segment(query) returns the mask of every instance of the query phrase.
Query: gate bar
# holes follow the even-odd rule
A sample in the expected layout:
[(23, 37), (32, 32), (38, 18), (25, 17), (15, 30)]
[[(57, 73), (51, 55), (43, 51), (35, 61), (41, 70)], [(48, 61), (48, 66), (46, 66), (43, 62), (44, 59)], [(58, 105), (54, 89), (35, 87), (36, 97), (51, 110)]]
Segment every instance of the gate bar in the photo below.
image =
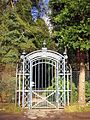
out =
[(16, 72), (16, 80), (15, 93), (15, 107), (17, 103), (17, 75), (18, 69), (18, 65), (17, 63)]
[(56, 106), (47, 100), (46, 100), (49, 96), (54, 94), (56, 91), (55, 91), (48, 96), (44, 98), (37, 94), (38, 93), (33, 92), (33, 94), (34, 94), (42, 99), (42, 100), (37, 103), (32, 107), (34, 107), (43, 101), (45, 101), (50, 104), (56, 108)]
[(29, 109), (32, 108), (32, 62), (30, 60), (30, 86), (29, 99)]
[(23, 84), (22, 89), (22, 108), (24, 108), (24, 76), (25, 78), (24, 73), (25, 75), (24, 71), (25, 73), (24, 67), (25, 63), (25, 59), (23, 57), (23, 64), (22, 62), (23, 66), (23, 81), (22, 86)]
[(64, 70), (63, 68), (64, 76), (64, 107), (66, 104), (66, 97), (65, 92), (66, 94), (65, 89), (66, 89), (65, 82), (65, 57), (63, 60), (63, 64)]
[(19, 97), (18, 104), (20, 108), (20, 85), (21, 75), (19, 70)]
[(67, 105), (69, 105), (69, 76), (67, 72)]

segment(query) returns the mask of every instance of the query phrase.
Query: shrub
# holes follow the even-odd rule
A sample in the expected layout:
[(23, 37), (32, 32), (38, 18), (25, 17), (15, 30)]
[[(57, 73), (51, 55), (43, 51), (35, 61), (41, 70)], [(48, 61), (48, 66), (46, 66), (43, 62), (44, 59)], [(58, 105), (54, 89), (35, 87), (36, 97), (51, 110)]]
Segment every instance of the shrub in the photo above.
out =
[(86, 102), (89, 102), (90, 100), (90, 80), (89, 80), (85, 82), (85, 92)]
[(12, 77), (7, 80), (0, 80), (0, 92), (1, 102), (9, 102), (7, 103), (11, 102), (15, 102), (14, 101), (15, 96), (14, 98), (15, 95), (15, 79), (17, 78), (14, 77)]
[(83, 105), (85, 106), (81, 106), (77, 103), (75, 103), (69, 106), (66, 106), (65, 108), (65, 112), (85, 112), (90, 111), (90, 106), (87, 106)]
[[(72, 103), (73, 103), (77, 102), (78, 98), (78, 94), (77, 87), (76, 87), (74, 82), (72, 82), (72, 96), (71, 94), (72, 99)], [(53, 85), (48, 87), (47, 89), (50, 90), (55, 90), (55, 85), (56, 87), (55, 83), (55, 79), (54, 78), (51, 82), (53, 83)], [(63, 89), (63, 84), (64, 84), (62, 80), (63, 79), (59, 79), (58, 83), (60, 91), (61, 90)], [(69, 87), (70, 83), (70, 82), (66, 83), (65, 83), (67, 87), (67, 83)], [(55, 95), (53, 96), (54, 98), (52, 99), (55, 99)], [(63, 92), (60, 92), (61, 95)], [(68, 79), (68, 81), (69, 81), (69, 80)], [(48, 96), (48, 93), (47, 94)]]
[(22, 110), (20, 109), (22, 108), (16, 107), (14, 103), (0, 103), (0, 112), (4, 112), (9, 113), (7, 112), (14, 113), (18, 113)]
[(76, 87), (74, 82), (72, 82), (72, 97), (71, 95), (72, 99), (72, 103), (73, 103), (77, 102), (78, 98), (78, 94), (77, 87)]

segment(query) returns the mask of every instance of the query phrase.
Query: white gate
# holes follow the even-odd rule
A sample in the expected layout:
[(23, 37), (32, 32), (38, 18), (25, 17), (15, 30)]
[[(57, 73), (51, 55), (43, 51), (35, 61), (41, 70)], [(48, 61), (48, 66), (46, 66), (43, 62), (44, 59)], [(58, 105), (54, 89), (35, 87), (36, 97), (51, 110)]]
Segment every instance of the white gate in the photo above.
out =
[(27, 55), (23, 53), (21, 56), (21, 62), (18, 66), (16, 72), (16, 103), (20, 106), (24, 108), (27, 107), (32, 109), (33, 108), (59, 108), (69, 105), (70, 100), (71, 86), (71, 74), (72, 74), (69, 67), (67, 65), (66, 59), (67, 60), (66, 54), (62, 55), (54, 51), (49, 50), (48, 51), (46, 47), (43, 47), (42, 50), (35, 51)]

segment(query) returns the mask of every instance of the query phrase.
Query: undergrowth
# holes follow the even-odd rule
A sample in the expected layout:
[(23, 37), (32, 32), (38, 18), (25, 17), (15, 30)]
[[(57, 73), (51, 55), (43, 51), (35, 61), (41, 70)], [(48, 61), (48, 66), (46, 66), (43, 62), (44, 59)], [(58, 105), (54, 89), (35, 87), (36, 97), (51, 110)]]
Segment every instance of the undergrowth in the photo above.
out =
[(16, 104), (12, 103), (0, 103), (0, 112), (13, 113), (20, 113), (22, 111), (21, 108), (20, 108), (14, 105)]
[(66, 107), (65, 108), (65, 112), (85, 112), (90, 111), (90, 104), (86, 105), (82, 105), (82, 106), (77, 103), (75, 103)]

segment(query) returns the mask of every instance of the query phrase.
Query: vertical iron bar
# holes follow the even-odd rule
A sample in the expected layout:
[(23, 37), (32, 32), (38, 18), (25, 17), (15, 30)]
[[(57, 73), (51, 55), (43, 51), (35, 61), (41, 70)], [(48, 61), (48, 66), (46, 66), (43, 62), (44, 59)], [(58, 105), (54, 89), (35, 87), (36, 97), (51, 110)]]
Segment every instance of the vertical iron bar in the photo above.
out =
[(63, 85), (64, 89), (64, 107), (66, 105), (66, 101), (65, 88), (65, 57), (63, 60), (63, 66), (64, 70), (63, 68), (64, 72), (63, 70), (64, 76), (64, 87)]
[[(36, 65), (35, 66), (35, 93), (37, 88), (36, 76)], [(35, 101), (36, 99), (36, 93), (35, 95)], [(36, 60), (35, 63), (36, 64)], [(35, 102), (36, 104), (36, 101)]]
[(25, 59), (23, 59), (23, 80), (22, 93), (22, 108), (24, 108), (24, 80), (25, 74), (24, 76), (25, 72), (24, 74), (25, 71), (24, 68), (25, 66), (24, 65)]
[[(51, 82), (53, 85), (53, 79), (54, 81), (53, 74), (53, 66), (52, 64), (52, 68), (51, 72), (52, 72)], [(53, 103), (53, 96), (52, 94), (51, 100)], [(52, 63), (53, 65), (53, 60)], [(54, 87), (53, 90), (54, 92)]]
[(42, 60), (42, 69), (41, 67), (42, 73), (42, 77), (41, 75), (42, 81), (41, 79), (42, 83), (42, 90), (43, 88), (43, 58)]
[(50, 60), (48, 66), (49, 67), (48, 70), (49, 68), (48, 75), (48, 86), (50, 86), (50, 79), (51, 75), (50, 77), (51, 70), (50, 66), (51, 68)]
[[(47, 87), (50, 86), (50, 60), (48, 60), (47, 69), (47, 78), (46, 76), (47, 82)], [(50, 93), (48, 90), (46, 96), (47, 94), (46, 98)], [(48, 104), (47, 102), (47, 106), (48, 108)]]
[[(40, 60), (38, 60), (38, 90), (40, 90)], [(40, 96), (40, 91), (39, 94)]]
[(59, 89), (58, 86), (59, 88), (58, 83), (58, 61), (56, 64), (56, 96), (57, 108), (59, 108)]
[(16, 72), (16, 80), (15, 93), (15, 107), (17, 103), (17, 75), (18, 69), (18, 65), (17, 63)]
[(35, 84), (33, 80), (33, 62), (31, 62), (31, 72), (32, 70), (31, 75), (31, 81), (32, 85), (31, 90), (31, 107), (32, 109), (33, 97), (33, 88)]
[(40, 61), (38, 59), (38, 91), (40, 88)]
[[(36, 89), (36, 84), (37, 86), (36, 81), (36, 65), (33, 67), (35, 67), (35, 91)], [(36, 64), (36, 60), (35, 63)]]
[(72, 69), (70, 65), (70, 91), (71, 89), (70, 94), (70, 103), (72, 103)]
[(20, 86), (21, 74), (19, 71), (19, 99), (18, 104), (20, 108), (20, 90), (21, 90)]
[(39, 61), (39, 91), (40, 89), (41, 82), (40, 79), (40, 59)]
[(69, 105), (69, 76), (67, 72), (67, 105)]
[(32, 62), (30, 60), (30, 87), (29, 98), (30, 96), (29, 101), (30, 99), (29, 104), (29, 109), (33, 108), (32, 107)]
[[(45, 91), (46, 89), (46, 73), (47, 75), (46, 66), (46, 58), (45, 60), (45, 74), (44, 72), (45, 76)], [(47, 103), (46, 102), (46, 104), (47, 104)], [(47, 105), (46, 106), (47, 108)]]
[(53, 83), (53, 86), (55, 83), (55, 88), (56, 92), (55, 95), (56, 93), (55, 97), (56, 97), (55, 99), (56, 101), (55, 101), (57, 105), (57, 82), (56, 75), (57, 70), (56, 63), (55, 61), (55, 79)]
[(45, 90), (46, 88), (46, 58), (45, 60)]

